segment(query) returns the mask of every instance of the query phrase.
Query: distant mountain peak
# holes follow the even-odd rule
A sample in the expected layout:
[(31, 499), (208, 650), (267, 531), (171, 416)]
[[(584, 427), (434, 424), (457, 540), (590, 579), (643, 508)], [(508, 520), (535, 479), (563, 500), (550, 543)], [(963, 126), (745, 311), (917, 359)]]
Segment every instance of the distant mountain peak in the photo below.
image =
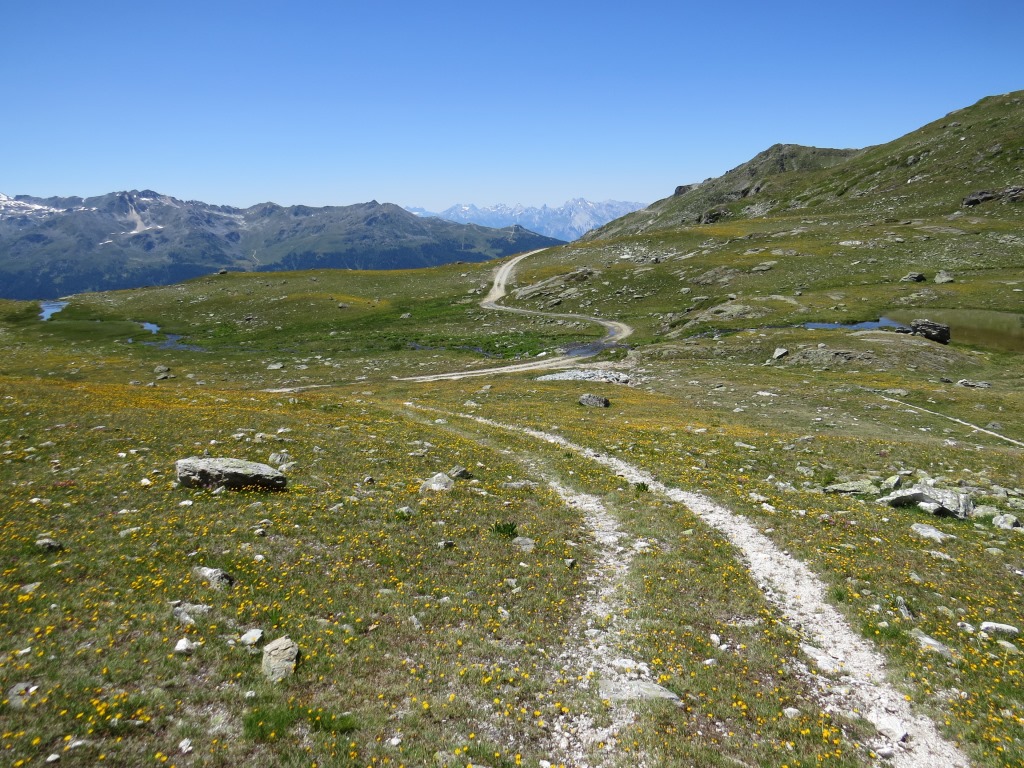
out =
[(420, 208), (406, 208), (419, 216), (439, 218), (461, 223), (473, 223), (491, 227), (502, 227), (519, 224), (529, 230), (560, 239), (570, 241), (577, 239), (587, 232), (620, 217), (645, 207), (643, 203), (614, 201), (593, 202), (581, 197), (572, 199), (555, 208), (545, 204), (539, 207), (528, 207), (521, 204), (510, 205), (502, 204), (481, 207), (471, 203), (458, 203), (439, 213), (432, 213)]

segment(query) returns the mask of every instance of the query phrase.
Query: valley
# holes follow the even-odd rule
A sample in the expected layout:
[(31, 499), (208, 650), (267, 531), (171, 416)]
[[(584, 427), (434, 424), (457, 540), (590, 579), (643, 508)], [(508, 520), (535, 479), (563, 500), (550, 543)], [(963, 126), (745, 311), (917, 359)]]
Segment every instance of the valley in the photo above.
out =
[[(579, 241), (487, 262), (380, 271), (322, 269), (208, 274), (174, 285), (72, 295), (45, 321), (38, 301), (0, 300), (0, 478), (4, 491), (0, 747), (8, 764), (372, 766), (841, 766), (1024, 765), (1022, 659), (1024, 367), (1014, 340), (1024, 288), (1022, 203), (1008, 195), (967, 204), (975, 191), (1012, 189), (1024, 162), (1022, 93), (992, 97), (887, 145), (843, 154), (787, 150), (619, 219)], [(175, 463), (189, 456), (234, 458), (274, 465), (288, 478), (283, 492), (186, 487)], [(949, 344), (887, 328), (840, 328), (885, 317), (949, 323)], [(264, 648), (286, 637), (299, 649), (295, 667), (270, 680)], [(566, 352), (590, 344), (588, 358)]]

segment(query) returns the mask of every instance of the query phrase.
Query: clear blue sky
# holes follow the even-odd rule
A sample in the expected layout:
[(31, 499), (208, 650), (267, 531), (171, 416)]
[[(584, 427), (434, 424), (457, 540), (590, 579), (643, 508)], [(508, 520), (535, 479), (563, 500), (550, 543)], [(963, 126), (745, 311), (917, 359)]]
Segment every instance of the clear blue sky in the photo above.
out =
[(670, 194), (676, 185), (719, 175), (776, 142), (855, 148), (888, 141), (988, 95), (1024, 88), (1024, 1), (996, 0), (974, 5), (944, 0), (816, 0), (812, 2), (617, 2), (562, 0), (502, 2), (219, 2), (21, 1), (4, 3), (0, 24), (3, 89), (0, 99), (0, 193), (91, 196), (115, 190), (148, 188), (186, 199), (241, 206), (269, 200), (283, 204), (344, 205), (372, 199), (439, 210), (457, 202), (559, 204), (572, 197), (650, 202)]

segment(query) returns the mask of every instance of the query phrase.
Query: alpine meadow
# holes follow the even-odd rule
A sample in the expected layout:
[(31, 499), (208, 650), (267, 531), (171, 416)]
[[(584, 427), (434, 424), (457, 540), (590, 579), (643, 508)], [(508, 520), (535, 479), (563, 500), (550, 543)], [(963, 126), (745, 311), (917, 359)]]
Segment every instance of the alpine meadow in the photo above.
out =
[[(1024, 464), (1024, 91), (985, 98), (889, 143), (852, 151), (777, 144), (720, 177), (664, 190), (669, 196), (558, 246), (517, 226), (500, 235), (473, 224), (473, 256), (461, 258), (458, 226), (373, 203), (351, 213), (443, 232), (441, 245), (417, 239), (418, 254), (382, 270), (289, 267), (360, 266), (356, 234), (350, 263), (325, 261), (331, 240), (303, 208), (197, 209), (169, 199), (180, 219), (204, 218), (202, 234), (167, 235), (156, 255), (171, 262), (191, 242), (188, 281), (63, 296), (59, 302), (0, 299), (0, 527), (0, 758), (6, 766), (234, 766), (831, 767), (1024, 766)], [(255, 228), (214, 259), (199, 258), (204, 241), (228, 248), (231, 220), (274, 219), (259, 248), (292, 226), (302, 230), (301, 258), (277, 250), (271, 272), (250, 265)], [(25, 251), (0, 260), (4, 273), (60, 291), (59, 265), (42, 276)], [(41, 244), (51, 252), (76, 236), (66, 227)], [(145, 257), (118, 244), (126, 265)]]

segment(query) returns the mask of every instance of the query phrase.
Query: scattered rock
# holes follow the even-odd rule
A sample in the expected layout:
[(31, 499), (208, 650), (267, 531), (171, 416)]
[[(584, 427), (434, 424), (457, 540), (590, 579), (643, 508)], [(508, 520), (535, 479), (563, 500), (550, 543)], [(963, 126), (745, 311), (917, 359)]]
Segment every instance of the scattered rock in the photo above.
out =
[(941, 543), (947, 540), (958, 538), (954, 535), (945, 533), (932, 526), (920, 523), (916, 523), (911, 526), (911, 530), (919, 536)]
[(277, 682), (293, 675), (299, 656), (299, 646), (287, 636), (283, 636), (266, 645), (263, 650), (262, 665), (262, 672), (271, 682)]
[(962, 207), (971, 207), (994, 200), (1000, 200), (1012, 202), (1019, 202), (1024, 200), (1024, 187), (1016, 186), (1012, 186), (1002, 190), (980, 190), (969, 194), (962, 200)]
[(898, 489), (902, 486), (903, 478), (899, 475), (894, 475), (885, 479), (881, 484), (881, 490), (890, 492)]
[(287, 485), (287, 477), (282, 473), (267, 464), (231, 458), (211, 458), (194, 456), (176, 462), (177, 481), (184, 487), (195, 488), (215, 488), (222, 487), (231, 490), (243, 489), (284, 490)]
[(991, 388), (991, 383), (984, 381), (977, 381), (965, 379), (961, 379), (956, 382), (958, 386), (969, 388)]
[(954, 276), (947, 271), (941, 269), (934, 278), (934, 283), (939, 284), (946, 284), (954, 282)]
[(910, 630), (910, 634), (917, 640), (922, 649), (938, 653), (948, 659), (953, 659), (952, 651), (945, 645), (939, 641), (929, 636), (917, 628)]
[(611, 405), (609, 399), (605, 397), (591, 394), (588, 393), (581, 396), (578, 401), (580, 405), (591, 407), (598, 407), (607, 408)]
[(438, 473), (422, 483), (419, 489), (420, 494), (435, 492), (446, 492), (451, 491), (454, 487), (454, 480), (445, 473)]
[(197, 566), (192, 569), (192, 573), (199, 579), (208, 583), (213, 588), (219, 590), (231, 587), (235, 581), (233, 577), (221, 569), (201, 566)]
[(461, 465), (457, 465), (451, 468), (447, 474), (452, 478), (457, 479), (468, 479), (472, 478), (471, 472), (465, 467)]
[(880, 492), (880, 488), (867, 479), (833, 484), (828, 486), (824, 489), (826, 493), (857, 494), (871, 494), (876, 495)]
[(212, 610), (212, 606), (203, 604), (180, 603), (175, 605), (172, 612), (175, 618), (183, 625), (194, 625), (196, 622), (194, 617), (206, 615)]
[(939, 343), (946, 344), (950, 341), (950, 326), (925, 319), (916, 319), (911, 321), (911, 333), (914, 335), (920, 335), (928, 339)]
[(1020, 527), (1020, 523), (1017, 517), (1011, 514), (998, 514), (992, 517), (992, 526), (1005, 530), (1010, 530), (1014, 528)]
[(176, 644), (174, 648), (174, 653), (181, 655), (190, 655), (199, 647), (199, 643), (194, 642), (187, 638), (181, 638)]
[(980, 630), (992, 634), (999, 634), (1012, 637), (1017, 636), (1020, 632), (1018, 627), (1011, 625), (987, 621), (980, 624)]
[(12, 686), (6, 693), (6, 698), (10, 707), (14, 709), (25, 709), (28, 705), (28, 700), (39, 688), (31, 682), (19, 682)]
[(919, 272), (910, 272), (899, 280), (902, 282), (923, 282), (927, 279), (924, 274)]
[(512, 544), (518, 548), (522, 553), (530, 553), (535, 549), (536, 543), (534, 539), (522, 536), (518, 536), (512, 540)]
[(637, 700), (665, 699), (674, 701), (678, 700), (678, 696), (664, 687), (652, 682), (643, 680), (612, 680), (602, 678), (599, 684), (600, 698), (614, 701)]
[(908, 506), (924, 504), (926, 509), (937, 515), (949, 515), (961, 518), (969, 517), (973, 509), (973, 503), (969, 495), (965, 493), (918, 484), (905, 489), (900, 489), (878, 499), (878, 503), (885, 503), (895, 507)]
[(44, 537), (46, 536), (38, 538), (35, 542), (35, 548), (44, 552), (51, 552), (62, 551), (64, 548), (62, 544), (50, 537)]
[(773, 360), (779, 360), (785, 357), (789, 354), (789, 350), (785, 348), (779, 347), (774, 350), (772, 357)]

